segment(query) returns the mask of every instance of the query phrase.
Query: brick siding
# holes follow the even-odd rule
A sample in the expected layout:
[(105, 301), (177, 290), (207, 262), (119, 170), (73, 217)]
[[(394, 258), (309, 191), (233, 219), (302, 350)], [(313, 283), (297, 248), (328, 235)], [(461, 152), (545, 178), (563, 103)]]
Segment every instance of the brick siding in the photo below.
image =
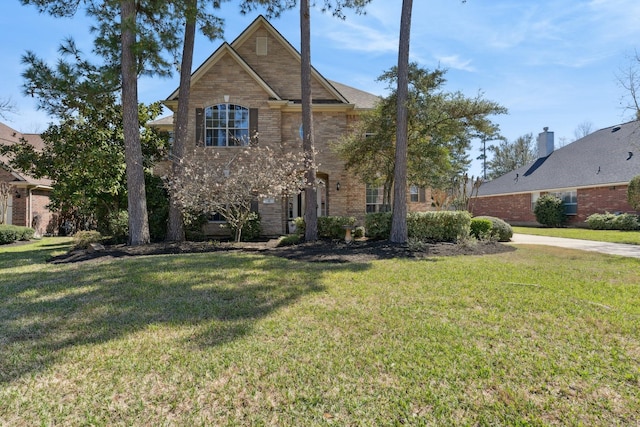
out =
[[(582, 225), (591, 214), (608, 212), (613, 213), (636, 213), (627, 202), (627, 185), (586, 188), (577, 190), (577, 214), (569, 216), (569, 224)], [(472, 199), (472, 212), (475, 216), (488, 215), (500, 218), (512, 224), (526, 224), (537, 223), (533, 213), (531, 201), (531, 192), (522, 194), (497, 196), (489, 196)], [(546, 194), (541, 191), (541, 195)]]

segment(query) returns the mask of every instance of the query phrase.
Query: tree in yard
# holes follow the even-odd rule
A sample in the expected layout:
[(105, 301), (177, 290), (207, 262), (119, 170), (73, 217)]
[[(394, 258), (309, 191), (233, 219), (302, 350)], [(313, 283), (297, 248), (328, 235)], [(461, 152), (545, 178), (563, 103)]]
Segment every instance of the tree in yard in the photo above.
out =
[[(203, 33), (211, 40), (221, 36), (222, 20), (206, 13), (204, 3), (197, 0), (183, 0), (183, 3), (179, 4), (177, 14), (183, 16), (184, 22), (184, 33), (182, 53), (180, 64), (179, 102), (175, 117), (174, 132), (174, 138), (171, 155), (172, 159), (182, 159), (184, 155), (188, 137), (189, 103), (190, 96), (191, 76), (196, 27), (198, 22)], [(170, 196), (166, 241), (183, 241), (185, 237), (183, 216), (178, 204)], [(172, 166), (172, 174), (179, 175), (181, 171), (179, 161), (173, 161)], [(215, 9), (220, 6), (219, 2), (215, 1), (210, 3)]]
[(276, 152), (269, 148), (256, 145), (250, 145), (230, 159), (217, 152), (214, 159), (195, 156), (187, 156), (181, 161), (181, 175), (173, 175), (167, 179), (167, 188), (183, 211), (197, 212), (207, 214), (219, 213), (236, 233), (233, 239), (240, 241), (243, 228), (251, 218), (253, 203), (262, 198), (283, 197), (299, 192), (304, 172), (302, 168), (303, 158), (297, 154)]
[(627, 200), (630, 206), (636, 211), (640, 211), (640, 174), (631, 179), (627, 189)]
[(10, 183), (2, 181), (4, 182), (0, 182), (0, 225), (5, 224), (7, 220), (8, 206), (8, 199), (12, 192), (14, 187)]
[(118, 81), (121, 94), (127, 181), (127, 191), (129, 215), (129, 244), (134, 245), (144, 244), (150, 241), (142, 154), (139, 131), (137, 78), (142, 74), (153, 74), (166, 75), (170, 73), (172, 62), (163, 57), (163, 52), (175, 52), (179, 45), (181, 30), (178, 24), (176, 9), (182, 5), (182, 0), (160, 2), (148, 0), (21, 0), (23, 4), (35, 5), (42, 12), (47, 12), (54, 16), (69, 17), (75, 15), (80, 5), (84, 6), (88, 15), (96, 19), (98, 24), (94, 29), (97, 34), (95, 42), (95, 52), (105, 59), (106, 67), (112, 71), (120, 70), (119, 76), (111, 76)]
[(406, 214), (407, 210), (406, 203), (408, 132), (408, 88), (410, 35), (412, 8), (413, 0), (403, 0), (401, 16), (397, 77), (397, 89), (396, 94), (397, 100), (396, 136), (394, 182), (394, 192), (390, 241), (396, 243), (406, 243), (408, 235)]
[[(72, 40), (68, 40), (60, 46), (61, 57), (54, 69), (29, 51), (21, 59), (27, 67), (23, 74), (25, 81), (23, 88), (26, 93), (37, 98), (38, 106), (59, 119), (61, 123), (49, 127), (42, 135), (47, 149), (37, 153), (30, 144), (16, 144), (5, 149), (13, 151), (14, 163), (17, 168), (37, 177), (48, 177), (56, 182), (52, 196), (55, 207), (65, 212), (72, 213), (74, 218), (100, 216), (102, 212), (127, 207), (127, 202), (119, 200), (126, 195), (125, 159), (122, 106), (118, 104), (119, 79), (113, 66), (107, 65), (98, 66), (89, 62), (77, 48)], [(143, 127), (136, 130), (144, 148), (140, 168), (147, 166), (163, 152), (166, 143), (143, 125), (159, 115), (162, 107), (158, 104), (136, 107), (136, 121)]]
[[(466, 154), (472, 140), (477, 138), (494, 139), (499, 138), (497, 126), (488, 118), (493, 115), (506, 113), (506, 109), (494, 102), (483, 99), (482, 94), (469, 98), (458, 92), (448, 92), (444, 90), (446, 70), (429, 71), (411, 63), (409, 68), (407, 181), (412, 184), (437, 190), (440, 195), (448, 195), (441, 200), (454, 199), (469, 163)], [(333, 147), (345, 162), (347, 169), (353, 172), (364, 182), (384, 186), (387, 195), (394, 183), (396, 126), (396, 94), (394, 88), (397, 72), (395, 67), (381, 75), (379, 80), (389, 82), (390, 95), (382, 100), (376, 109), (363, 115), (361, 119), (347, 135), (334, 143)]]
[(506, 140), (501, 140), (498, 146), (495, 145), (488, 148), (493, 154), (492, 158), (486, 163), (489, 170), (488, 178), (493, 179), (497, 178), (518, 168), (526, 165), (534, 161), (537, 156), (534, 147), (533, 135), (531, 133), (518, 137), (513, 143)]

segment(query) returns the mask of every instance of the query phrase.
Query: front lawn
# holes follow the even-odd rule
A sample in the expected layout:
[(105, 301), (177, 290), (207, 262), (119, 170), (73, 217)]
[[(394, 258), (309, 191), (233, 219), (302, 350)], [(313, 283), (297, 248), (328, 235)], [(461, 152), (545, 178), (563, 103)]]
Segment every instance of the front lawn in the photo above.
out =
[(0, 425), (276, 425), (280, 426), (347, 425), (637, 425), (640, 421), (640, 260), (548, 247), (519, 247), (516, 251), (497, 255), (383, 260), (364, 263), (308, 263), (255, 254), (215, 253), (149, 256), (53, 265), (41, 262), (46, 255), (61, 251), (56, 241), (44, 241), (0, 251)]
[(614, 243), (636, 244), (640, 244), (640, 231), (597, 230), (586, 229), (582, 228), (547, 228), (525, 227), (512, 227), (514, 233), (537, 235), (545, 236), (571, 238), (598, 241)]

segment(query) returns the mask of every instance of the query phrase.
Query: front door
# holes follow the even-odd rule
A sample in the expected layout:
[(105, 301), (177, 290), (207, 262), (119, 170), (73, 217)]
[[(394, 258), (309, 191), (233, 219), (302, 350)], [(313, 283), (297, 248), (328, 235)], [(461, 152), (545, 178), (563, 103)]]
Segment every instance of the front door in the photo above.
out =
[[(288, 218), (289, 232), (294, 232), (292, 223), (295, 218), (304, 216), (305, 203), (304, 196), (304, 191), (288, 199)], [(318, 217), (326, 216), (328, 215), (327, 202), (327, 184), (325, 179), (319, 178), (318, 180), (317, 195), (317, 213)]]

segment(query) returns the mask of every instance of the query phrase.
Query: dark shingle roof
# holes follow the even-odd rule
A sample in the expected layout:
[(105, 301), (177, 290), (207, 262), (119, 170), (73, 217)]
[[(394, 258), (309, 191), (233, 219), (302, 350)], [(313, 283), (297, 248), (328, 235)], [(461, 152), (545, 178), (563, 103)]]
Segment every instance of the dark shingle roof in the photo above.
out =
[(381, 99), (381, 97), (359, 89), (334, 81), (330, 81), (331, 85), (343, 95), (350, 103), (354, 104), (357, 109), (373, 109)]
[(479, 188), (479, 196), (493, 195), (572, 188), (602, 186), (627, 183), (635, 176), (640, 174), (640, 121), (634, 121), (599, 130), (552, 152), (549, 156), (538, 159), (534, 162), (484, 184)]

